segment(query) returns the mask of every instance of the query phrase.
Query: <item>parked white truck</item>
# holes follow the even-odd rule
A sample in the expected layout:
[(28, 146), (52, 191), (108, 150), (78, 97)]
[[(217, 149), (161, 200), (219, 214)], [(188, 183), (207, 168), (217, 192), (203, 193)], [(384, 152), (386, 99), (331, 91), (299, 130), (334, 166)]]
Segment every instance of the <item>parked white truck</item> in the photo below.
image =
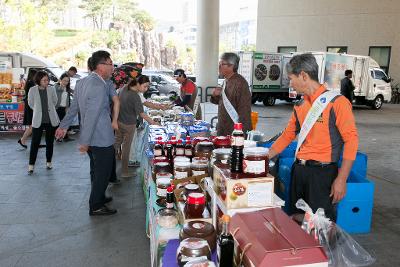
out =
[(12, 68), (23, 68), (26, 76), (30, 68), (41, 69), (48, 73), (51, 81), (51, 83), (57, 82), (62, 73), (66, 72), (58, 66), (45, 58), (39, 56), (26, 53), (10, 52), (0, 52), (0, 61), (10, 62)]
[[(354, 100), (355, 104), (364, 105), (368, 105), (375, 109), (381, 109), (383, 102), (391, 101), (391, 92), (390, 79), (386, 74), (373, 59), (367, 56), (352, 55), (322, 52), (310, 52), (315, 56), (319, 67), (319, 77), (320, 83), (326, 84), (328, 89), (340, 92), (340, 82), (344, 77), (345, 70), (350, 69), (353, 71), (353, 82), (355, 86), (354, 95)], [(244, 76), (249, 83), (252, 94), (252, 102), (261, 101), (267, 106), (271, 106), (275, 104), (276, 99), (291, 101), (289, 84), (289, 80), (286, 71), (286, 65), (293, 55), (301, 53), (270, 53), (248, 52), (238, 52), (241, 59), (238, 72)]]

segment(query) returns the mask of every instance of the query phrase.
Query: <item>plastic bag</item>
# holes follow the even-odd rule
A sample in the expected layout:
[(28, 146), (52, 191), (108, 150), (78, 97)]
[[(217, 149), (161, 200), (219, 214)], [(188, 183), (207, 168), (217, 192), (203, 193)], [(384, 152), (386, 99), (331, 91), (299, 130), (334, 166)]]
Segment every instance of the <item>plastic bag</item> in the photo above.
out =
[(347, 233), (337, 225), (329, 220), (325, 215), (324, 210), (320, 207), (315, 214), (303, 199), (299, 199), (296, 204), (297, 208), (305, 211), (305, 214), (302, 227), (306, 232), (313, 235), (323, 247), (328, 257), (330, 267), (338, 267), (347, 266), (351, 267), (362, 266), (367, 266), (374, 263), (375, 259), (364, 249)]

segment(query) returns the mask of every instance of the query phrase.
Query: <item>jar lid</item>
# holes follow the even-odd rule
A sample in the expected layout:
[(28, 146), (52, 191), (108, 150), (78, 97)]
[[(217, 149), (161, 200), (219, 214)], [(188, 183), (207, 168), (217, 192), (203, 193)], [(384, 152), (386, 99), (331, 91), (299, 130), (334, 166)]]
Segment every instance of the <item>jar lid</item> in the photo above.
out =
[(269, 149), (268, 148), (260, 147), (248, 147), (250, 148), (245, 148), (243, 151), (244, 155), (253, 156), (267, 156)]
[(196, 144), (199, 146), (208, 147), (212, 147), (214, 144), (212, 142), (208, 141), (201, 141)]
[(205, 195), (203, 193), (199, 193), (195, 192), (196, 193), (190, 193), (187, 200), (188, 204), (192, 204), (196, 205), (201, 204), (205, 204)]
[(216, 145), (226, 145), (230, 146), (231, 144), (231, 142), (230, 137), (226, 136), (218, 136), (214, 138), (213, 143)]
[(203, 221), (197, 220), (196, 220), (185, 223), (183, 227), (183, 232), (188, 235), (188, 236), (201, 238), (206, 237), (210, 235), (215, 234), (215, 230), (213, 225), (211, 223)]
[(193, 163), (206, 163), (207, 165), (208, 161), (208, 158), (206, 157), (193, 157), (192, 162)]
[(173, 175), (171, 173), (165, 172), (160, 172), (156, 174), (156, 178), (157, 180), (160, 179), (172, 179)]
[(179, 252), (179, 251), (184, 255), (190, 257), (194, 257), (205, 256), (209, 254), (210, 253), (210, 249), (207, 241), (203, 239), (194, 237), (190, 237), (185, 239), (181, 241), (180, 246), (179, 246), (177, 251)]
[(174, 163), (174, 168), (180, 167), (181, 168), (190, 168), (191, 165), (190, 161), (178, 161)]
[(192, 168), (204, 168), (208, 167), (208, 162), (196, 161), (198, 162), (192, 162), (191, 165)]
[(174, 159), (174, 163), (181, 162), (190, 162), (190, 158), (183, 156), (176, 156)]
[(169, 186), (171, 182), (171, 179), (170, 178), (166, 178), (162, 177), (163, 178), (157, 178), (156, 180), (156, 184), (159, 185)]
[(189, 183), (191, 184), (187, 184), (183, 187), (187, 190), (195, 190), (199, 189), (199, 185), (197, 184)]
[(159, 167), (169, 166), (170, 165), (169, 162), (166, 162), (162, 161), (164, 162), (156, 162), (155, 165)]

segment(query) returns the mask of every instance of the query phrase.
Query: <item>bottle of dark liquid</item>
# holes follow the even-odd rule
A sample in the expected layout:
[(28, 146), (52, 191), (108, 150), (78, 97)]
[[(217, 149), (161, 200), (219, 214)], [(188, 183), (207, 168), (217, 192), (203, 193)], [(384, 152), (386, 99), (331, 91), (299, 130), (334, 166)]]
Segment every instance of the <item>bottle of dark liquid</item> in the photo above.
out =
[(238, 174), (243, 172), (243, 159), (244, 137), (244, 133), (242, 129), (242, 123), (235, 123), (234, 126), (234, 131), (232, 132), (231, 141), (231, 172), (234, 174)]
[(222, 218), (222, 231), (218, 238), (217, 245), (217, 259), (218, 265), (216, 266), (223, 267), (230, 267), (234, 266), (233, 262), (234, 256), (234, 240), (232, 235), (230, 234), (229, 229), (230, 216), (228, 215), (223, 215)]
[(189, 136), (187, 138), (186, 136), (185, 152), (185, 156), (190, 158), (190, 160), (193, 156), (193, 148), (191, 140)]
[(172, 136), (170, 142), (172, 144), (173, 148), (173, 155), (176, 155), (176, 147), (177, 143), (176, 136)]
[(168, 160), (172, 167), (173, 168), (174, 153), (174, 149), (170, 141), (168, 141), (165, 146), (165, 150), (166, 156)]
[(169, 186), (167, 189), (166, 200), (166, 208), (170, 208), (170, 209), (174, 208), (174, 197), (173, 186)]
[(164, 154), (163, 147), (161, 139), (161, 137), (157, 138), (157, 141), (154, 147), (154, 156), (162, 156)]
[(176, 156), (184, 156), (185, 154), (185, 146), (182, 141), (183, 140), (178, 140), (178, 143), (177, 141), (175, 152), (176, 150)]

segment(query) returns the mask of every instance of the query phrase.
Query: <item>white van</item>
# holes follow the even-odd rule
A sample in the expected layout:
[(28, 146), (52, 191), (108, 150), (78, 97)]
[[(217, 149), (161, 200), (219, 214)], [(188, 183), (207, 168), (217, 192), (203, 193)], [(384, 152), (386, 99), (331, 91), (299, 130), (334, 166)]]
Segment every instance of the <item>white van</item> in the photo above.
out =
[(59, 80), (58, 79), (65, 71), (57, 65), (43, 57), (26, 53), (8, 52), (0, 52), (0, 61), (4, 61), (11, 62), (11, 68), (23, 68), (25, 73), (25, 78), (30, 68), (41, 69), (45, 70), (49, 75), (51, 85)]

